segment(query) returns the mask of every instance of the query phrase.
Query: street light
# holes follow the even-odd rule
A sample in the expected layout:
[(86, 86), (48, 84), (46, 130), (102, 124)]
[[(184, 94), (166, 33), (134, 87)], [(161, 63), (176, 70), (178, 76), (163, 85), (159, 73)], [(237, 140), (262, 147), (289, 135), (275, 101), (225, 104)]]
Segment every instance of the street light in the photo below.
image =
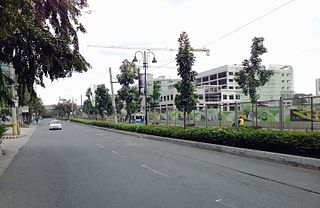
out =
[[(151, 51), (136, 51), (132, 62), (138, 62), (137, 56), (137, 53), (140, 53), (142, 55), (143, 59), (143, 65), (145, 77), (144, 78), (144, 87), (145, 105), (145, 123), (147, 126), (147, 77), (148, 59), (148, 54), (152, 54), (153, 56), (152, 63), (157, 63), (157, 61), (153, 52)], [(140, 81), (140, 76), (139, 79)]]

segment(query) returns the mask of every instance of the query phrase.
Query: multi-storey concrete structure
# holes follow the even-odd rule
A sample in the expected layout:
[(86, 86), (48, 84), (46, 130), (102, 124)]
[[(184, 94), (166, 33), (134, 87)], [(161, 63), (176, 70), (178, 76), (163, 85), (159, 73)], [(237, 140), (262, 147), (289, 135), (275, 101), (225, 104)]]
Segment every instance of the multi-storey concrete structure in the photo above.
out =
[[(159, 101), (159, 108), (171, 108), (171, 109), (175, 108), (175, 97), (178, 92), (177, 91), (175, 87), (175, 84), (180, 80), (178, 79), (165, 78), (165, 76), (161, 76), (153, 80), (155, 81), (159, 81), (160, 85), (160, 91), (161, 95)], [(203, 88), (197, 88), (195, 93), (199, 95), (199, 100), (198, 107), (203, 107), (204, 105), (203, 96), (204, 98), (204, 92)]]
[[(235, 80), (235, 73), (244, 67), (240, 65), (226, 65), (220, 67), (205, 71), (198, 74), (195, 82), (197, 93), (199, 96), (199, 102), (198, 107), (208, 106), (217, 107), (217, 104), (221, 104), (239, 102), (249, 102), (249, 97), (244, 95)], [(269, 69), (274, 71), (274, 73), (270, 80), (265, 86), (258, 90), (260, 96), (260, 100), (268, 100), (279, 99), (280, 97), (287, 98), (292, 98), (294, 94), (293, 87), (293, 68), (289, 65), (270, 65)], [(161, 94), (159, 107), (164, 108), (169, 107), (175, 108), (174, 101), (177, 92), (174, 86), (179, 79), (167, 79), (163, 76), (156, 79), (154, 79), (160, 81), (161, 89)], [(234, 107), (230, 106), (231, 107), (224, 107), (223, 110), (233, 110)]]
[[(227, 65), (220, 67), (216, 68), (199, 73), (196, 80), (196, 87), (204, 87), (205, 97), (205, 103), (209, 105), (217, 103), (234, 103), (235, 101), (240, 102), (245, 102), (249, 101), (249, 97), (244, 95), (235, 80), (235, 73), (242, 69), (244, 67), (240, 65)], [(274, 71), (273, 75), (267, 84), (258, 90), (260, 96), (260, 100), (267, 100), (278, 99), (281, 97), (285, 98), (289, 98), (293, 97), (294, 93), (293, 88), (293, 71), (291, 66), (287, 65), (270, 65), (269, 69)]]
[(260, 99), (262, 100), (275, 99), (279, 99), (280, 97), (287, 98), (293, 98), (294, 94), (294, 83), (293, 81), (294, 77), (294, 73), (291, 65), (270, 65), (268, 70), (273, 70), (274, 73), (269, 82), (259, 90), (259, 94), (261, 95)]
[(216, 106), (216, 104), (232, 102), (233, 103), (236, 101), (247, 101), (238, 86), (234, 79), (235, 73), (243, 67), (239, 65), (226, 65), (224, 66), (205, 71), (198, 74), (196, 78), (196, 85), (199, 89), (200, 87), (204, 89), (204, 102), (209, 106), (211, 105)]

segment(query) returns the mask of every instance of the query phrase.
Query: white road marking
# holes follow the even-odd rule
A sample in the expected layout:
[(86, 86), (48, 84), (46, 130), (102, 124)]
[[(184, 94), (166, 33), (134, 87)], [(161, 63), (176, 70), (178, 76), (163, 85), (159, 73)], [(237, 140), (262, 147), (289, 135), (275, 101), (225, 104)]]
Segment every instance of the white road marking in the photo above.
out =
[(215, 200), (215, 201), (227, 207), (231, 208), (235, 208), (238, 206), (235, 206), (233, 202), (229, 201), (228, 203), (227, 201), (220, 199), (219, 199)]
[(97, 144), (96, 145), (101, 148), (105, 148), (103, 145)]
[(126, 158), (126, 156), (115, 151), (112, 151), (112, 153), (123, 158)]
[(140, 166), (156, 174), (160, 175), (164, 177), (171, 177), (167, 175), (158, 171), (157, 171), (146, 165), (142, 165)]

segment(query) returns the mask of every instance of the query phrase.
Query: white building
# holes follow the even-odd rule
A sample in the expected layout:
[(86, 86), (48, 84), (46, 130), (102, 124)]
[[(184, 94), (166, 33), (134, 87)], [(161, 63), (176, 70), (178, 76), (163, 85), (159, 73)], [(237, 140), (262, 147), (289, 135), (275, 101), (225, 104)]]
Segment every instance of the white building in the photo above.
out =
[[(244, 67), (240, 65), (226, 65), (220, 67), (205, 71), (198, 74), (196, 81), (196, 87), (205, 87), (205, 100), (206, 104), (215, 103), (234, 103), (235, 101), (240, 102), (245, 102), (249, 101), (249, 97), (244, 95), (235, 80), (235, 73), (242, 69)], [(293, 88), (293, 70), (291, 66), (287, 65), (270, 65), (269, 69), (274, 71), (274, 73), (267, 84), (258, 90), (258, 92), (260, 95), (260, 100), (269, 100), (278, 99), (282, 96), (284, 98), (289, 98), (293, 97), (294, 93)]]
[(286, 98), (293, 98), (294, 94), (294, 83), (293, 81), (294, 77), (294, 73), (291, 65), (269, 65), (269, 70), (273, 70), (274, 73), (269, 82), (259, 90), (260, 98), (261, 100), (278, 99), (281, 97)]
[[(161, 76), (153, 80), (155, 81), (159, 81), (160, 83), (160, 93), (161, 95), (159, 99), (159, 108), (163, 109), (166, 108), (174, 109), (175, 107), (175, 97), (178, 92), (177, 91), (175, 87), (175, 85), (179, 80), (180, 79), (176, 79), (166, 78), (165, 76)], [(200, 95), (199, 96), (199, 100), (198, 107), (203, 107), (204, 105), (203, 96), (204, 98), (204, 90), (201, 88), (196, 88), (196, 94)]]
[(320, 78), (319, 78), (317, 79), (316, 80), (316, 95), (320, 95)]
[[(245, 96), (235, 80), (235, 73), (242, 69), (243, 65), (226, 65), (202, 72), (197, 75), (195, 84), (196, 86), (196, 92), (199, 97), (198, 107), (202, 107), (205, 105), (215, 107), (219, 104), (241, 102), (249, 102), (249, 97)], [(274, 71), (274, 73), (267, 84), (257, 91), (260, 95), (260, 100), (273, 100), (280, 99), (281, 95), (284, 98), (293, 98), (294, 93), (293, 84), (293, 70), (291, 65), (270, 65), (269, 69)], [(164, 108), (175, 108), (174, 101), (177, 91), (174, 86), (179, 79), (168, 79), (163, 76), (153, 80), (156, 81), (160, 81), (161, 93), (159, 107)], [(229, 110), (233, 110), (234, 107), (230, 106), (231, 107), (223, 107), (223, 111)]]

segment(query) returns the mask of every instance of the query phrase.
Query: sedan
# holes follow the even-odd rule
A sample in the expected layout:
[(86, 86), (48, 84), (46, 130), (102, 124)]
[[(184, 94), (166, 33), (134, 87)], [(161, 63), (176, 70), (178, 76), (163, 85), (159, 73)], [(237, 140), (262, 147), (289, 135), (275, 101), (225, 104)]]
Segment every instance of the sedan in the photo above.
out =
[(62, 125), (60, 121), (58, 120), (52, 120), (49, 124), (49, 130), (55, 130), (53, 129), (61, 130), (62, 129)]

